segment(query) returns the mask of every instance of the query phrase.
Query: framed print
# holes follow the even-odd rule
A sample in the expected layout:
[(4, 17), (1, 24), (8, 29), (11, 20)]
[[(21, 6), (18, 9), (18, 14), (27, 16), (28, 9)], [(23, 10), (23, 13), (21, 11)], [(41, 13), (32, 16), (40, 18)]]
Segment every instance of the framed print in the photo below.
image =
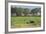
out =
[(44, 7), (45, 9), (45, 4), (42, 2), (29, 2), (17, 1), (6, 1), (5, 10), (6, 10), (5, 13), (5, 29), (6, 33), (12, 33), (25, 32), (31, 32), (44, 31), (45, 29), (45, 25), (44, 27), (45, 23), (45, 11)]

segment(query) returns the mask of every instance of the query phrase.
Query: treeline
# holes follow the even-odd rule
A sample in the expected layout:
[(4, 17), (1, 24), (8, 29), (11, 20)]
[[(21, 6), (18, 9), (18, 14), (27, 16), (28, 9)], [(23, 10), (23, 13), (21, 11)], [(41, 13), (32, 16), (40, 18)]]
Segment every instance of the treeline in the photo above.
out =
[(32, 9), (27, 8), (23, 8), (19, 7), (18, 9), (18, 7), (12, 8), (11, 6), (11, 15), (14, 16), (12, 15), (17, 16), (40, 16), (41, 14), (41, 8), (37, 8), (30, 10)]

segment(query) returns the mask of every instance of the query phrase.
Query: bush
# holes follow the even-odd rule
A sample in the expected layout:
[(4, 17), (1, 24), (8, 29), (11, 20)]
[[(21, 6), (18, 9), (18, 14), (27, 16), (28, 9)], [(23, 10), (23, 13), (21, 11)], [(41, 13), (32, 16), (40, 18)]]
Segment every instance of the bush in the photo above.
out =
[(34, 23), (34, 21), (30, 21), (30, 23)]

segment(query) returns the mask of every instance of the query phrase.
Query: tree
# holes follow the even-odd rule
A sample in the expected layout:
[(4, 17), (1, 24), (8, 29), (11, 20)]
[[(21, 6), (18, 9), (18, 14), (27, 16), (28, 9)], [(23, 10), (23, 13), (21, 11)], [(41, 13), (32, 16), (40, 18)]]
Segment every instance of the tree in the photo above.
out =
[(30, 13), (32, 13), (34, 16), (36, 8), (34, 9), (32, 9)]
[(27, 15), (29, 12), (28, 13), (29, 9), (27, 8), (25, 8), (23, 14), (24, 12), (24, 16), (28, 16)]
[(21, 15), (23, 12), (23, 8), (15, 8), (16, 10), (16, 14), (17, 16), (21, 16)]
[(36, 9), (32, 9), (30, 13), (32, 13), (34, 16), (36, 13), (36, 16), (38, 12), (41, 13), (41, 8), (34, 8)]
[(15, 11), (15, 8), (11, 8), (11, 13), (15, 13), (16, 9)]
[(15, 8), (11, 7), (11, 15), (12, 17), (14, 13), (15, 15), (15, 10), (16, 12)]

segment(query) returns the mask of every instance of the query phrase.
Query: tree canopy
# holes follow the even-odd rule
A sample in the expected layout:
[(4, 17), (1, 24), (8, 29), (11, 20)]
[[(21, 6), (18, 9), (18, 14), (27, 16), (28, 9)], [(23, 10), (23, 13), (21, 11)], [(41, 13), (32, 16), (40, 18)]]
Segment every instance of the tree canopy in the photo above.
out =
[(25, 16), (29, 15), (27, 14), (31, 14), (35, 15), (36, 13), (36, 16), (38, 12), (41, 13), (41, 8), (36, 8), (32, 9), (32, 10), (27, 8), (23, 8), (19, 7), (20, 8), (16, 7), (15, 8), (11, 8), (11, 13), (13, 13), (11, 14), (16, 13), (16, 16), (22, 16), (22, 12), (24, 15)]

